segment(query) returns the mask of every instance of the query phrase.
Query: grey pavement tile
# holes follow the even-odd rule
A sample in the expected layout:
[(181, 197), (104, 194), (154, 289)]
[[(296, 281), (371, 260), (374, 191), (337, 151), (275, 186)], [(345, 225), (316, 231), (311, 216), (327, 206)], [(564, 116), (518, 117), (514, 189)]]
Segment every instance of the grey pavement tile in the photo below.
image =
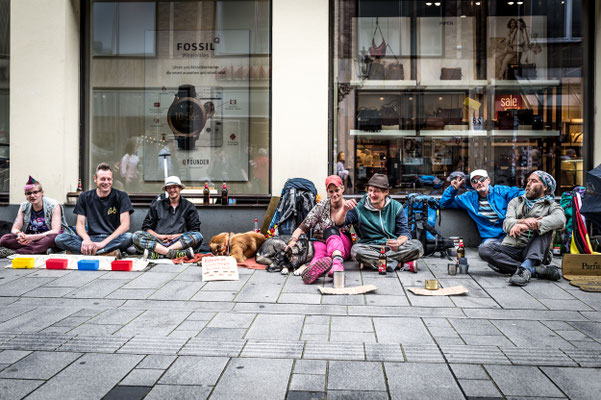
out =
[(167, 301), (146, 299), (134, 299), (125, 301), (121, 308), (126, 309), (141, 309), (166, 312), (181, 312), (185, 311), (190, 313), (198, 311), (217, 312), (231, 311), (233, 304), (231, 303), (217, 302), (198, 302), (175, 300)]
[(131, 386), (119, 385), (112, 388), (101, 400), (140, 400), (145, 397), (152, 388), (151, 386)]
[(541, 321), (544, 325), (551, 329), (556, 331), (560, 330), (562, 331), (577, 330), (575, 327), (568, 323), (563, 321)]
[(565, 348), (571, 348), (572, 345), (561, 337), (538, 321), (501, 320), (499, 321), (492, 321), (495, 326), (508, 338), (519, 347), (542, 347)]
[(539, 365), (562, 366), (576, 366), (575, 362), (573, 361), (564, 353), (558, 349), (548, 348), (535, 348), (513, 347), (506, 348), (502, 347), (501, 349), (514, 365)]
[(326, 375), (327, 362), (323, 360), (295, 360), (294, 367), (294, 373), (297, 374)]
[(211, 328), (249, 328), (255, 318), (256, 314), (248, 314), (226, 313), (217, 313), (207, 326)]
[[(250, 312), (266, 314), (295, 314), (330, 315), (347, 315), (347, 307), (338, 305), (311, 305), (305, 304), (301, 305), (295, 304), (269, 304), (247, 303), (238, 303), (234, 306), (233, 311), (238, 312)], [(354, 308), (363, 309), (366, 307), (355, 307)]]
[(542, 310), (548, 309), (539, 301), (533, 297), (521, 287), (512, 286), (508, 286), (503, 288), (491, 288), (487, 290), (491, 297), (505, 309), (519, 309)]
[(365, 304), (365, 295), (323, 295), (321, 303), (325, 305), (337, 305), (356, 306), (360, 306)]
[(376, 343), (378, 344), (365, 343), (366, 361), (393, 361), (402, 362), (405, 360), (403, 352), (399, 344), (385, 343)]
[(31, 351), (13, 350), (2, 350), (4, 351), (0, 351), (0, 363), (3, 364), (11, 364), (16, 362), (20, 360), (30, 354), (31, 354)]
[(417, 318), (373, 318), (373, 323), (375, 327), (376, 336), (379, 343), (401, 343), (410, 345), (415, 344), (432, 344), (435, 342), (421, 319)]
[(34, 379), (43, 380), (47, 380), (59, 372), (81, 356), (81, 353), (57, 352), (48, 352), (36, 351), (7, 368), (0, 374), (0, 378)]
[(363, 343), (327, 342), (311, 342), (307, 341), (305, 345), (305, 350), (303, 355), (303, 359), (332, 360), (365, 360), (365, 355)]
[(186, 385), (214, 386), (228, 362), (228, 358), (224, 357), (210, 357), (188, 356), (180, 356), (175, 361), (166, 371), (158, 383), (163, 384)]
[(557, 285), (552, 282), (536, 282), (539, 284), (529, 285), (523, 288), (526, 291), (534, 297), (538, 299), (570, 300), (574, 300), (575, 298), (570, 292), (563, 289)]
[(564, 349), (563, 352), (576, 362), (582, 367), (601, 367), (601, 352), (598, 348), (592, 351), (586, 348), (584, 349)]
[(329, 334), (307, 334), (303, 333), (301, 336), (301, 340), (305, 341), (318, 342), (328, 342), (330, 339)]
[(332, 317), (325, 315), (307, 315), (305, 318), (305, 324), (329, 324), (331, 320)]
[(52, 279), (51, 282), (46, 284), (46, 286), (67, 287), (71, 287), (78, 288), (83, 286), (106, 274), (106, 271), (80, 271), (76, 270), (60, 278), (56, 279)]
[(449, 319), (450, 323), (457, 332), (462, 335), (464, 334), (475, 335), (495, 335), (502, 336), (502, 333), (498, 330), (496, 326), (489, 321), (484, 319)]
[(176, 273), (170, 273), (154, 272), (150, 271), (144, 273), (124, 286), (124, 289), (158, 289), (171, 280), (178, 274)]
[(100, 398), (127, 375), (142, 358), (142, 356), (136, 355), (106, 354), (86, 354), (43, 385), (29, 396), (28, 400), (76, 399), (81, 398)]
[(100, 309), (82, 308), (76, 312), (71, 315), (71, 316), (82, 317), (91, 317), (89, 318), (95, 317), (105, 311), (107, 310), (105, 309)]
[[(397, 317), (418, 317), (425, 318), (436, 317), (459, 318), (465, 317), (465, 311), (455, 307), (451, 308), (443, 307), (391, 307), (383, 306), (379, 307), (373, 306), (347, 306), (348, 315), (359, 316), (365, 316), (382, 317), (386, 316)], [(476, 309), (474, 311), (482, 311)], [(436, 296), (428, 296), (431, 297), (438, 297)]]
[(355, 332), (335, 331), (330, 332), (330, 341), (333, 342), (345, 341), (350, 342), (377, 343), (376, 338), (374, 333), (370, 332)]
[(72, 328), (80, 325), (86, 322), (91, 318), (87, 317), (81, 317), (73, 316), (71, 315), (59, 321), (52, 326), (59, 327), (70, 327)]
[(23, 398), (45, 382), (46, 381), (40, 380), (30, 380), (8, 379), (0, 379), (0, 399), (19, 399)]
[(158, 369), (165, 370), (176, 360), (177, 356), (161, 355), (148, 355), (138, 364), (136, 368), (149, 369)]
[(135, 335), (139, 334), (146, 335), (167, 335), (191, 314), (188, 312), (176, 311), (148, 310), (133, 320), (118, 331), (118, 334), (123, 335)]
[(239, 292), (235, 300), (236, 302), (253, 303), (275, 303), (280, 295), (282, 288), (282, 284), (265, 283), (253, 282), (251, 283), (247, 283)]
[(169, 385), (155, 385), (149, 393), (144, 399), (147, 400), (200, 400), (208, 398), (212, 388), (211, 387), (195, 386)]
[(290, 383), (289, 390), (302, 391), (325, 391), (325, 375), (314, 375), (302, 374), (294, 373)]
[(144, 312), (141, 310), (119, 309), (112, 309), (106, 311), (101, 314), (96, 316), (88, 321), (88, 323), (98, 324), (117, 325), (124, 325), (128, 323), (136, 318)]
[(589, 336), (589, 337), (598, 339), (601, 338), (601, 322), (583, 321), (576, 321), (569, 324), (579, 331)]
[(302, 334), (305, 335), (323, 335), (328, 336), (329, 332), (330, 332), (330, 326), (327, 324), (319, 325), (321, 324), (307, 324), (305, 323)]
[[(94, 324), (86, 323), (70, 330), (69, 334), (75, 335), (94, 336), (101, 336), (112, 335), (120, 329), (122, 328), (122, 325), (106, 325)], [(133, 335), (125, 335), (129, 337)]]
[(581, 301), (577, 299), (566, 300), (564, 299), (539, 299), (540, 302), (545, 305), (548, 309), (553, 310), (564, 310), (587, 311), (591, 311), (594, 310)]
[(44, 334), (39, 333), (35, 334), (21, 334), (0, 345), (1, 348), (19, 350), (29, 350), (52, 351), (56, 349), (71, 338), (71, 335), (57, 334)]
[[(422, 363), (394, 363), (386, 362), (384, 365), (388, 382), (389, 389), (392, 399), (435, 399), (440, 400), (453, 399), (462, 399), (463, 395), (460, 389), (452, 375), (447, 365)], [(430, 377), (436, 377), (436, 385), (431, 384)]]
[(304, 316), (300, 315), (271, 315), (259, 314), (246, 334), (246, 339), (271, 339), (294, 340), (299, 340), (304, 321)]
[[(408, 299), (411, 305), (417, 307), (454, 307), (455, 305), (449, 297), (445, 296), (422, 296), (416, 295), (412, 293), (408, 293)], [(421, 284), (420, 288), (424, 288)]]
[(41, 307), (4, 322), (0, 324), (0, 331), (5, 331), (18, 333), (19, 332), (29, 333), (39, 331), (53, 325), (57, 322), (73, 314), (76, 310), (70, 308), (56, 307), (47, 309)]
[(331, 329), (334, 333), (334, 331), (364, 332), (374, 332), (374, 327), (371, 318), (365, 317), (341, 317), (335, 316), (331, 318)]
[[(558, 311), (554, 310), (550, 311), (540, 310), (511, 310), (501, 309), (497, 310), (493, 309), (463, 309), (463, 315), (458, 316), (478, 319), (483, 318), (493, 320), (503, 320), (512, 319), (541, 321), (542, 320), (576, 321), (586, 321), (586, 312), (581, 313), (572, 311)], [(452, 318), (455, 316), (450, 316), (448, 317)]]
[[(51, 308), (55, 308), (59, 307), (64, 308), (69, 308), (73, 309), (73, 313), (82, 309), (97, 309), (101, 310), (111, 308), (117, 308), (124, 305), (124, 300), (98, 299), (83, 299), (57, 298), (51, 299), (44, 303), (40, 303), (39, 299), (22, 297), (15, 305), (27, 305), (31, 308), (40, 307)], [(91, 271), (82, 271), (86, 273)]]
[(152, 295), (155, 291), (155, 289), (130, 289), (120, 288), (106, 296), (106, 298), (117, 299), (132, 300), (145, 299)]
[(461, 296), (452, 296), (451, 299), (456, 307), (465, 308), (476, 308), (487, 309), (494, 308), (498, 309), (502, 307), (492, 298), (476, 298)]
[(466, 345), (483, 346), (497, 346), (510, 347), (515, 345), (509, 339), (504, 336), (500, 335), (474, 335), (462, 334), (461, 337)]
[(33, 308), (28, 305), (24, 305), (16, 303), (17, 304), (6, 305), (8, 306), (2, 306), (2, 313), (0, 313), (0, 322), (4, 322), (21, 315), (32, 312)]
[(126, 343), (131, 338), (127, 337), (123, 337), (106, 335), (99, 335), (95, 336), (76, 336), (58, 348), (58, 351), (87, 352), (102, 353), (114, 353)]
[(44, 268), (36, 268), (33, 272), (27, 275), (29, 277), (42, 277), (59, 278), (72, 272), (74, 271), (66, 270), (51, 270)]
[(450, 364), (453, 373), (457, 379), (476, 380), (488, 380), (489, 378), (484, 368), (480, 365), (466, 364)]
[(387, 392), (381, 391), (354, 391), (332, 390), (328, 390), (327, 395), (327, 399), (332, 400), (340, 399), (349, 400), (388, 400), (389, 398)]
[(178, 352), (188, 340), (188, 337), (182, 338), (174, 337), (136, 336), (123, 345), (118, 351), (120, 353), (149, 354), (177, 354)]
[[(211, 396), (211, 400), (240, 398), (257, 399), (281, 399), (285, 398), (287, 388), (292, 366), (292, 360), (243, 358), (232, 359), (219, 381)], [(261, 381), (261, 385), (256, 383)]]
[(192, 321), (192, 320), (197, 321), (208, 321), (212, 319), (216, 314), (211, 312), (206, 312), (200, 311), (198, 312), (194, 312), (189, 316), (188, 316), (187, 320)]
[(595, 341), (589, 340), (585, 340), (579, 341), (571, 340), (570, 343), (578, 349), (601, 349), (601, 343)]
[(529, 396), (552, 397), (562, 397), (563, 395), (551, 381), (536, 367), (518, 366), (506, 366), (486, 365), (485, 367), (491, 377), (505, 396)]
[(448, 363), (484, 364), (510, 364), (510, 362), (503, 352), (501, 352), (497, 346), (476, 346), (460, 345), (458, 346), (441, 346), (441, 349)]
[[(175, 264), (171, 263), (169, 264), (157, 264), (153, 267), (151, 271), (154, 273), (162, 272), (163, 273), (180, 273), (188, 269), (189, 268), (193, 268), (189, 265), (184, 263), (180, 264)], [(201, 269), (197, 267), (196, 267), (192, 267), (199, 270)]]
[(182, 355), (218, 356), (231, 357), (238, 357), (246, 342), (245, 340), (237, 339), (230, 339), (224, 338), (208, 340), (205, 338), (196, 337), (189, 340), (178, 354)]
[(440, 346), (452, 346), (465, 345), (466, 343), (459, 337), (439, 337), (435, 338), (436, 343)]
[(328, 378), (327, 386), (328, 390), (343, 390), (384, 391), (387, 389), (382, 363), (370, 362), (342, 361), (329, 361)]
[(426, 344), (420, 345), (402, 345), (402, 349), (404, 353), (405, 358), (408, 362), (429, 363), (435, 363), (446, 362), (438, 346), (433, 344), (432, 345)]
[(177, 328), (177, 330), (181, 330), (194, 331), (197, 333), (201, 330), (207, 325), (208, 321), (188, 320), (184, 320)]
[(569, 330), (565, 331), (559, 330), (555, 330), (556, 333), (566, 340), (571, 341), (569, 342), (575, 341), (590, 340), (592, 339), (588, 336), (579, 331), (575, 330)]
[(24, 277), (7, 283), (0, 286), (0, 296), (20, 296), (39, 287), (53, 282), (56, 278), (32, 278)]
[(429, 331), (432, 336), (437, 339), (443, 337), (458, 337), (459, 335), (455, 329), (451, 327), (429, 327)]
[(204, 340), (228, 340), (243, 339), (248, 329), (242, 328), (235, 329), (231, 328), (217, 328), (205, 327), (197, 336), (198, 338)]
[(157, 369), (146, 369), (136, 368), (129, 373), (120, 383), (120, 385), (135, 386), (153, 386), (160, 378), (164, 371)]
[(459, 383), (465, 394), (468, 399), (473, 398), (479, 398), (494, 399), (496, 398), (501, 399), (504, 397), (502, 395), (496, 387), (493, 382), (486, 380), (468, 380), (460, 379)]
[(371, 293), (365, 296), (365, 301), (366, 305), (375, 306), (409, 306), (409, 302), (407, 298), (404, 294), (400, 295), (381, 295), (377, 293)]
[[(233, 292), (231, 291), (238, 292), (249, 280), (249, 276), (240, 275), (238, 281), (216, 281), (206, 282), (205, 286), (203, 287), (202, 291), (226, 291)], [(253, 280), (254, 283), (257, 280)]]
[(318, 293), (282, 293), (276, 302), (280, 303), (303, 304), (321, 304), (322, 296)]
[(304, 342), (298, 341), (285, 341), (263, 340), (249, 340), (244, 348), (240, 357), (269, 358), (301, 358), (303, 352)]
[(200, 290), (189, 300), (196, 301), (216, 301), (229, 302), (233, 301), (238, 292), (234, 291), (210, 291)]
[(122, 271), (105, 271), (107, 272), (98, 279), (104, 280), (108, 280), (112, 279), (119, 280), (125, 280), (130, 281), (136, 278), (144, 273), (145, 272), (131, 271), (126, 272)]
[[(443, 279), (439, 279), (439, 283), (440, 283), (442, 287), (464, 286), (468, 291), (470, 298), (490, 298), (490, 296), (478, 283), (471, 279), (455, 279), (448, 277)], [(445, 262), (445, 271), (447, 267)]]
[(190, 282), (176, 281), (168, 282), (164, 285), (152, 295), (148, 298), (159, 300), (188, 300), (192, 298), (200, 289), (204, 284), (201, 282)]
[(66, 295), (75, 290), (73, 287), (57, 287), (41, 286), (28, 292), (22, 295), (24, 297), (50, 298), (57, 298), (62, 297)]
[(80, 288), (74, 290), (66, 295), (64, 297), (75, 298), (103, 298), (107, 296), (111, 293), (118, 289), (129, 282), (128, 280), (116, 280), (98, 279)]
[(599, 399), (599, 393), (601, 393), (601, 370), (589, 368), (578, 368), (541, 367), (542, 371), (571, 399), (583, 400), (587, 399), (594, 400)]

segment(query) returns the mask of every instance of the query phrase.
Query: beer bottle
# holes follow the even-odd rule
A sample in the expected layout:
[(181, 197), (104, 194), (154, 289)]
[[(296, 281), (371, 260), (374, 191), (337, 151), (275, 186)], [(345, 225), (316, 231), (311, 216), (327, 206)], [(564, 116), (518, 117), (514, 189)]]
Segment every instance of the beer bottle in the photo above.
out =
[(463, 243), (463, 242), (461, 239), (459, 246), (459, 247), (457, 250), (457, 257), (458, 263), (460, 259), (465, 257), (465, 251)]
[(387, 273), (387, 260), (385, 246), (382, 246), (381, 249), (379, 257), (379, 262), (378, 271), (379, 275), (386, 275)]
[(206, 205), (210, 204), (210, 192), (207, 181), (205, 184), (203, 191), (203, 204)]
[(256, 217), (254, 220), (254, 232), (260, 232), (260, 230), (258, 226), (258, 220)]
[(83, 190), (81, 178), (79, 178), (78, 181), (77, 192), (82, 192)]
[(561, 234), (559, 230), (557, 230), (555, 235), (553, 243), (553, 255), (561, 255), (562, 251), (562, 243)]
[(229, 203), (228, 191), (225, 181), (223, 184), (221, 195), (221, 204), (224, 205), (228, 205)]

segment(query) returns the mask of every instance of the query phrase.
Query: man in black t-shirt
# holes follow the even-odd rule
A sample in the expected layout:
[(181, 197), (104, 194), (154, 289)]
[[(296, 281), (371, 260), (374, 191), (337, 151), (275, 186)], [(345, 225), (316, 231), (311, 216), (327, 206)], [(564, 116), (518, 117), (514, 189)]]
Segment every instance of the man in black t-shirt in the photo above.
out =
[(105, 163), (100, 163), (96, 169), (94, 179), (97, 189), (86, 191), (79, 196), (74, 212), (77, 216), (76, 230), (77, 234), (61, 234), (55, 238), (55, 242), (58, 247), (75, 254), (120, 256), (120, 250), (126, 250), (132, 243), (132, 235), (128, 232), (130, 224), (130, 214), (134, 211), (131, 202), (127, 193), (112, 188), (113, 178), (111, 167)]

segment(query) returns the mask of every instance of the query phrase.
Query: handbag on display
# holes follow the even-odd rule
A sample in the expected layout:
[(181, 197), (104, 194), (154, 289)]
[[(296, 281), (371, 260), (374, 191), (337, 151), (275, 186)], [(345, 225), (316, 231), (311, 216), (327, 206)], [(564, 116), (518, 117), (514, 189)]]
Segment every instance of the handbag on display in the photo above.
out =
[(532, 79), (536, 78), (537, 74), (536, 69), (536, 64), (530, 63), (528, 64), (509, 64), (507, 71), (507, 79), (510, 80), (528, 79)]
[(381, 121), (382, 125), (389, 126), (400, 125), (400, 115), (395, 105), (390, 104), (388, 105), (383, 105), (380, 109), (380, 113)]
[(436, 130), (444, 128), (445, 123), (444, 122), (443, 118), (435, 116), (431, 116), (433, 117), (427, 117), (426, 120), (426, 125), (425, 129), (430, 130)]
[(461, 67), (452, 68), (448, 68), (442, 67), (441, 69), (440, 80), (461, 80), (462, 76), (462, 72)]
[(403, 80), (405, 79), (404, 72), (404, 68), (403, 64), (397, 61), (398, 62), (393, 62), (387, 65), (385, 71), (385, 79), (388, 80)]
[(370, 108), (362, 107), (358, 110), (357, 117), (357, 125), (359, 130), (370, 131), (377, 131), (381, 130), (382, 126), (382, 120), (380, 116), (380, 112), (375, 108)]
[[(384, 38), (384, 36), (379, 25), (379, 21), (376, 17), (376, 27), (375, 27), (371, 42), (371, 46), (369, 48), (369, 53), (371, 57), (384, 57), (386, 54), (387, 44)], [(375, 36), (379, 30), (382, 40), (379, 46), (375, 44)]]
[(368, 77), (369, 80), (384, 80), (385, 78), (385, 65), (380, 62), (373, 62), (370, 66)]

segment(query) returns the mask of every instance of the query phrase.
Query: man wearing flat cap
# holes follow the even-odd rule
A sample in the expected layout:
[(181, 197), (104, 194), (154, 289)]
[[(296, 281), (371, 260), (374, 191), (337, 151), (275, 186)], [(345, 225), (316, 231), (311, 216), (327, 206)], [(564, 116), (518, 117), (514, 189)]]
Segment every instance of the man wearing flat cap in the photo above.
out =
[(470, 177), (470, 184), (475, 190), (468, 191), (462, 194), (458, 194), (461, 187), (465, 180), (460, 178), (451, 181), (451, 185), (444, 191), (440, 201), (442, 208), (457, 208), (464, 209), (476, 224), (483, 242), (492, 239), (502, 239), (505, 234), (503, 230), (503, 222), (505, 218), (507, 207), (510, 201), (516, 197), (524, 193), (523, 189), (501, 185), (491, 185), (490, 178), (486, 170), (478, 169), (471, 172)]
[(480, 246), (480, 257), (489, 263), (489, 267), (502, 274), (512, 274), (509, 280), (510, 284), (521, 286), (527, 285), (532, 277), (550, 280), (558, 280), (562, 278), (559, 269), (551, 265), (544, 266), (547, 253), (552, 240), (554, 230), (562, 230), (565, 226), (566, 220), (564, 212), (561, 206), (555, 202), (554, 193), (556, 186), (555, 179), (549, 174), (543, 171), (535, 171), (528, 178), (525, 194), (515, 198), (509, 202), (506, 217), (503, 224), (504, 232), (508, 235), (502, 240), (488, 241)]
[(419, 240), (412, 239), (406, 216), (400, 203), (389, 197), (389, 187), (388, 176), (381, 174), (374, 174), (367, 184), (367, 194), (357, 203), (355, 199), (345, 200), (343, 212), (337, 214), (335, 223), (339, 226), (353, 225), (360, 240), (351, 247), (351, 257), (363, 265), (377, 270), (380, 251), (382, 246), (386, 246), (386, 253), (389, 260), (388, 271), (398, 268), (413, 272), (417, 272), (416, 260), (423, 254), (423, 247)]
[(161, 194), (151, 203), (149, 211), (142, 224), (142, 230), (134, 233), (132, 239), (135, 247), (139, 250), (144, 252), (144, 258), (157, 259), (162, 257), (171, 258), (187, 257), (191, 259), (194, 255), (194, 250), (201, 245), (203, 238), (200, 232), (200, 222), (196, 208), (191, 202), (181, 196), (181, 192), (185, 187), (178, 176), (171, 176), (165, 179), (165, 183), (162, 189), (167, 195)]

